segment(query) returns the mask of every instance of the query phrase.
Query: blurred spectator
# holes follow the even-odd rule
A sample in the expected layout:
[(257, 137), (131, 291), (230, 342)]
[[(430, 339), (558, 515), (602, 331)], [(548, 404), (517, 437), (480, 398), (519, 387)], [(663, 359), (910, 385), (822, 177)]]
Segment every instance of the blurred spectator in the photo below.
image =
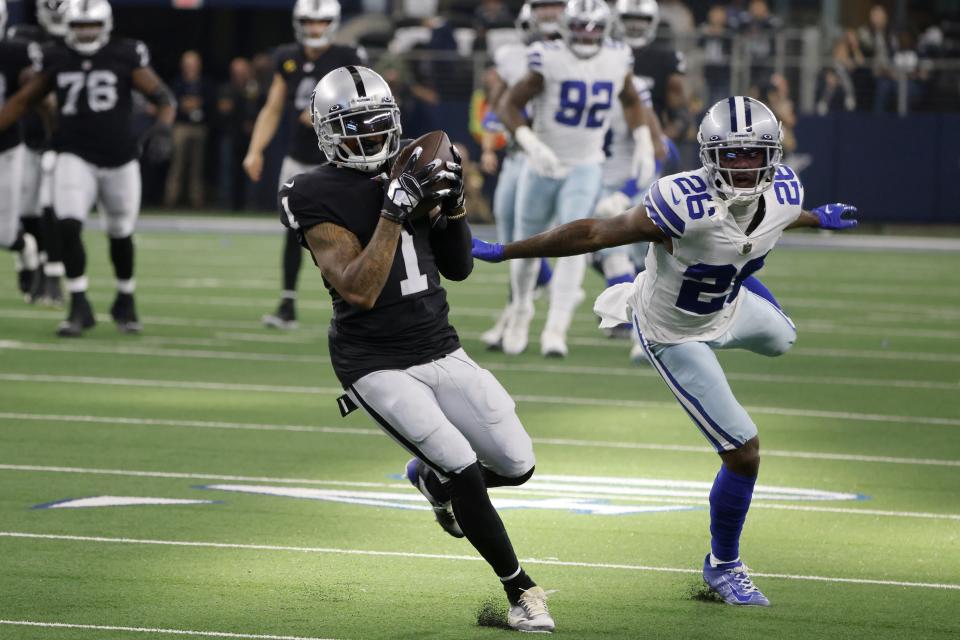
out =
[(913, 110), (922, 102), (925, 97), (927, 85), (930, 79), (931, 67), (931, 61), (927, 58), (921, 58), (915, 46), (913, 34), (908, 31), (902, 31), (898, 37), (898, 47), (893, 57), (893, 65), (898, 81), (898, 92), (899, 90), (899, 78), (903, 77), (906, 84), (907, 100), (908, 109)]
[(208, 112), (207, 107), (208, 98), (207, 83), (202, 76), (202, 60), (196, 51), (186, 51), (181, 58), (181, 73), (171, 86), (179, 104), (173, 130), (173, 153), (167, 179), (164, 202), (166, 207), (174, 207), (179, 203), (183, 179), (187, 178), (189, 202), (193, 208), (201, 208), (204, 202), (204, 159), (206, 147)]
[(728, 28), (727, 11), (723, 5), (715, 5), (710, 8), (707, 17), (707, 22), (700, 26), (699, 46), (702, 52), (704, 76), (707, 93), (706, 104), (709, 106), (730, 95), (730, 59), (732, 34)]
[[(797, 120), (794, 104), (790, 96), (790, 87), (784, 75), (777, 73), (769, 75), (766, 81), (752, 87), (750, 93), (754, 97), (767, 104), (781, 122), (783, 131), (783, 143), (784, 161), (793, 166), (788, 159), (795, 151), (797, 146), (794, 130)], [(792, 167), (799, 171), (800, 167)]]
[(823, 115), (832, 112), (857, 110), (857, 102), (854, 75), (858, 67), (862, 68), (864, 60), (858, 47), (852, 53), (848, 35), (837, 39), (834, 45), (831, 64), (823, 69), (818, 80), (815, 109), (818, 115)]
[(659, 7), (661, 22), (668, 27), (667, 31), (671, 34), (675, 41), (674, 46), (682, 50), (688, 50), (690, 46), (696, 37), (696, 24), (693, 14), (684, 1), (680, 0), (660, 0)]
[(262, 89), (253, 74), (252, 64), (247, 59), (238, 57), (231, 61), (229, 72), (231, 79), (220, 88), (217, 107), (220, 118), (220, 142), (219, 155), (220, 159), (219, 178), (221, 202), (227, 208), (238, 210), (246, 208), (248, 181), (242, 166), (242, 160), (248, 147), (254, 124), (263, 100)]
[(751, 0), (748, 12), (741, 18), (740, 33), (744, 40), (745, 49), (750, 63), (751, 79), (760, 79), (767, 78), (772, 73), (775, 50), (774, 37), (779, 26), (778, 21), (771, 15), (768, 3), (764, 0)]
[(481, 0), (474, 13), (473, 21), (476, 32), (475, 49), (480, 50), (485, 49), (487, 30), (513, 27), (514, 18), (510, 10), (502, 0)]
[(893, 65), (893, 58), (897, 48), (897, 43), (893, 33), (889, 26), (887, 11), (883, 5), (876, 4), (870, 9), (868, 25), (861, 27), (859, 33), (860, 48), (872, 67), (875, 81), (874, 112), (881, 112), (890, 108), (891, 100), (896, 91), (895, 72)]

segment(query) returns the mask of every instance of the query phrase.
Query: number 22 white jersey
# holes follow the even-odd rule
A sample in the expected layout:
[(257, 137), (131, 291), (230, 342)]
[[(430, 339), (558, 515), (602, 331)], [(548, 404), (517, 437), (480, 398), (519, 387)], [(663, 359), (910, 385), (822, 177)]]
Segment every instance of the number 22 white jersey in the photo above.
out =
[(761, 268), (767, 255), (775, 246), (785, 228), (797, 219), (802, 212), (803, 188), (795, 172), (784, 164), (777, 169), (773, 187), (761, 194), (757, 207), (765, 209), (762, 221), (749, 235), (745, 234), (709, 182), (706, 169), (664, 177), (654, 183), (644, 200), (647, 215), (672, 241), (672, 254), (661, 244), (656, 244), (647, 254), (644, 271), (638, 278), (639, 292), (633, 299), (640, 330), (649, 341), (665, 344), (699, 341), (707, 342), (718, 338), (728, 330), (744, 297), (741, 293), (742, 282)]
[(552, 149), (565, 168), (586, 164), (601, 164), (604, 160), (603, 143), (609, 126), (611, 106), (621, 92), (628, 74), (632, 74), (633, 58), (631, 50), (623, 43), (607, 40), (596, 55), (590, 58), (579, 58), (561, 41), (542, 41), (531, 44), (527, 49), (528, 69), (542, 76), (544, 81), (544, 91), (532, 101), (533, 129), (540, 139)]

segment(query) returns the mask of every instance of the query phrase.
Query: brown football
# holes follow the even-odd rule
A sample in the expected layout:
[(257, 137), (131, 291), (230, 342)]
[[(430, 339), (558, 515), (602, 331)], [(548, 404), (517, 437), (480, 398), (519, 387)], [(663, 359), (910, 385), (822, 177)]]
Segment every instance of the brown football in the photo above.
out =
[[(403, 148), (394, 161), (390, 174), (391, 180), (399, 175), (415, 148), (420, 147), (424, 150), (412, 169), (413, 174), (417, 172), (435, 159), (439, 159), (445, 162), (455, 160), (450, 150), (451, 143), (446, 133), (440, 130), (427, 133), (413, 141)], [(425, 197), (410, 216), (412, 221), (430, 213), (439, 205), (436, 198)], [(448, 187), (445, 180), (430, 187), (431, 192)]]

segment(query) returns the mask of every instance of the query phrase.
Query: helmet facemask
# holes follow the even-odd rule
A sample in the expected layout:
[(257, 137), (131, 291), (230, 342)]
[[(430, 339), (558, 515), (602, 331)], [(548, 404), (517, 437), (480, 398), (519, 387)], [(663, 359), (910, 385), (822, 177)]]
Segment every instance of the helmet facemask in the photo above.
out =
[(64, 19), (66, 9), (68, 4), (68, 0), (38, 0), (37, 5), (37, 18), (39, 23), (48, 34), (57, 37), (65, 37), (67, 25)]
[(624, 42), (633, 49), (637, 49), (645, 47), (651, 43), (656, 37), (657, 21), (651, 16), (633, 14), (635, 15), (621, 15), (620, 19), (623, 31), (623, 36)]
[(536, 35), (545, 39), (553, 39), (559, 37), (561, 28), (560, 25), (561, 19), (565, 6), (565, 2), (561, 1), (554, 2), (539, 2), (531, 4), (531, 21)]
[(566, 20), (563, 30), (564, 38), (569, 48), (578, 58), (590, 58), (598, 54), (602, 48), (603, 44), (608, 32), (608, 23), (599, 21), (585, 21), (577, 19)]
[(380, 172), (384, 166), (399, 150), (399, 144), (402, 133), (399, 108), (383, 99), (382, 104), (362, 104), (343, 110), (338, 110), (322, 116), (313, 111), (314, 126), (321, 147), (331, 164), (367, 172)]
[(756, 199), (764, 192), (773, 186), (775, 173), (782, 159), (782, 146), (779, 140), (761, 141), (748, 141), (728, 140), (726, 141), (701, 141), (700, 159), (708, 172), (711, 183), (725, 198), (729, 204), (746, 204)]
[(295, 29), (297, 40), (306, 47), (315, 48), (322, 48), (330, 44), (332, 34), (335, 29), (333, 21), (326, 19), (300, 18), (295, 21)]

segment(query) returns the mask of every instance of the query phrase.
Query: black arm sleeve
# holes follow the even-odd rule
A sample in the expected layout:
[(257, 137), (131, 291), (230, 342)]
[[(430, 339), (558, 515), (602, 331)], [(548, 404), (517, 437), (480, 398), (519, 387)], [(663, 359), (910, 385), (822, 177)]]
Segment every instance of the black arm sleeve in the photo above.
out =
[(430, 232), (430, 245), (435, 257), (438, 269), (444, 278), (454, 281), (463, 281), (471, 274), (473, 268), (472, 245), (472, 234), (465, 217), (454, 221), (443, 219)]

